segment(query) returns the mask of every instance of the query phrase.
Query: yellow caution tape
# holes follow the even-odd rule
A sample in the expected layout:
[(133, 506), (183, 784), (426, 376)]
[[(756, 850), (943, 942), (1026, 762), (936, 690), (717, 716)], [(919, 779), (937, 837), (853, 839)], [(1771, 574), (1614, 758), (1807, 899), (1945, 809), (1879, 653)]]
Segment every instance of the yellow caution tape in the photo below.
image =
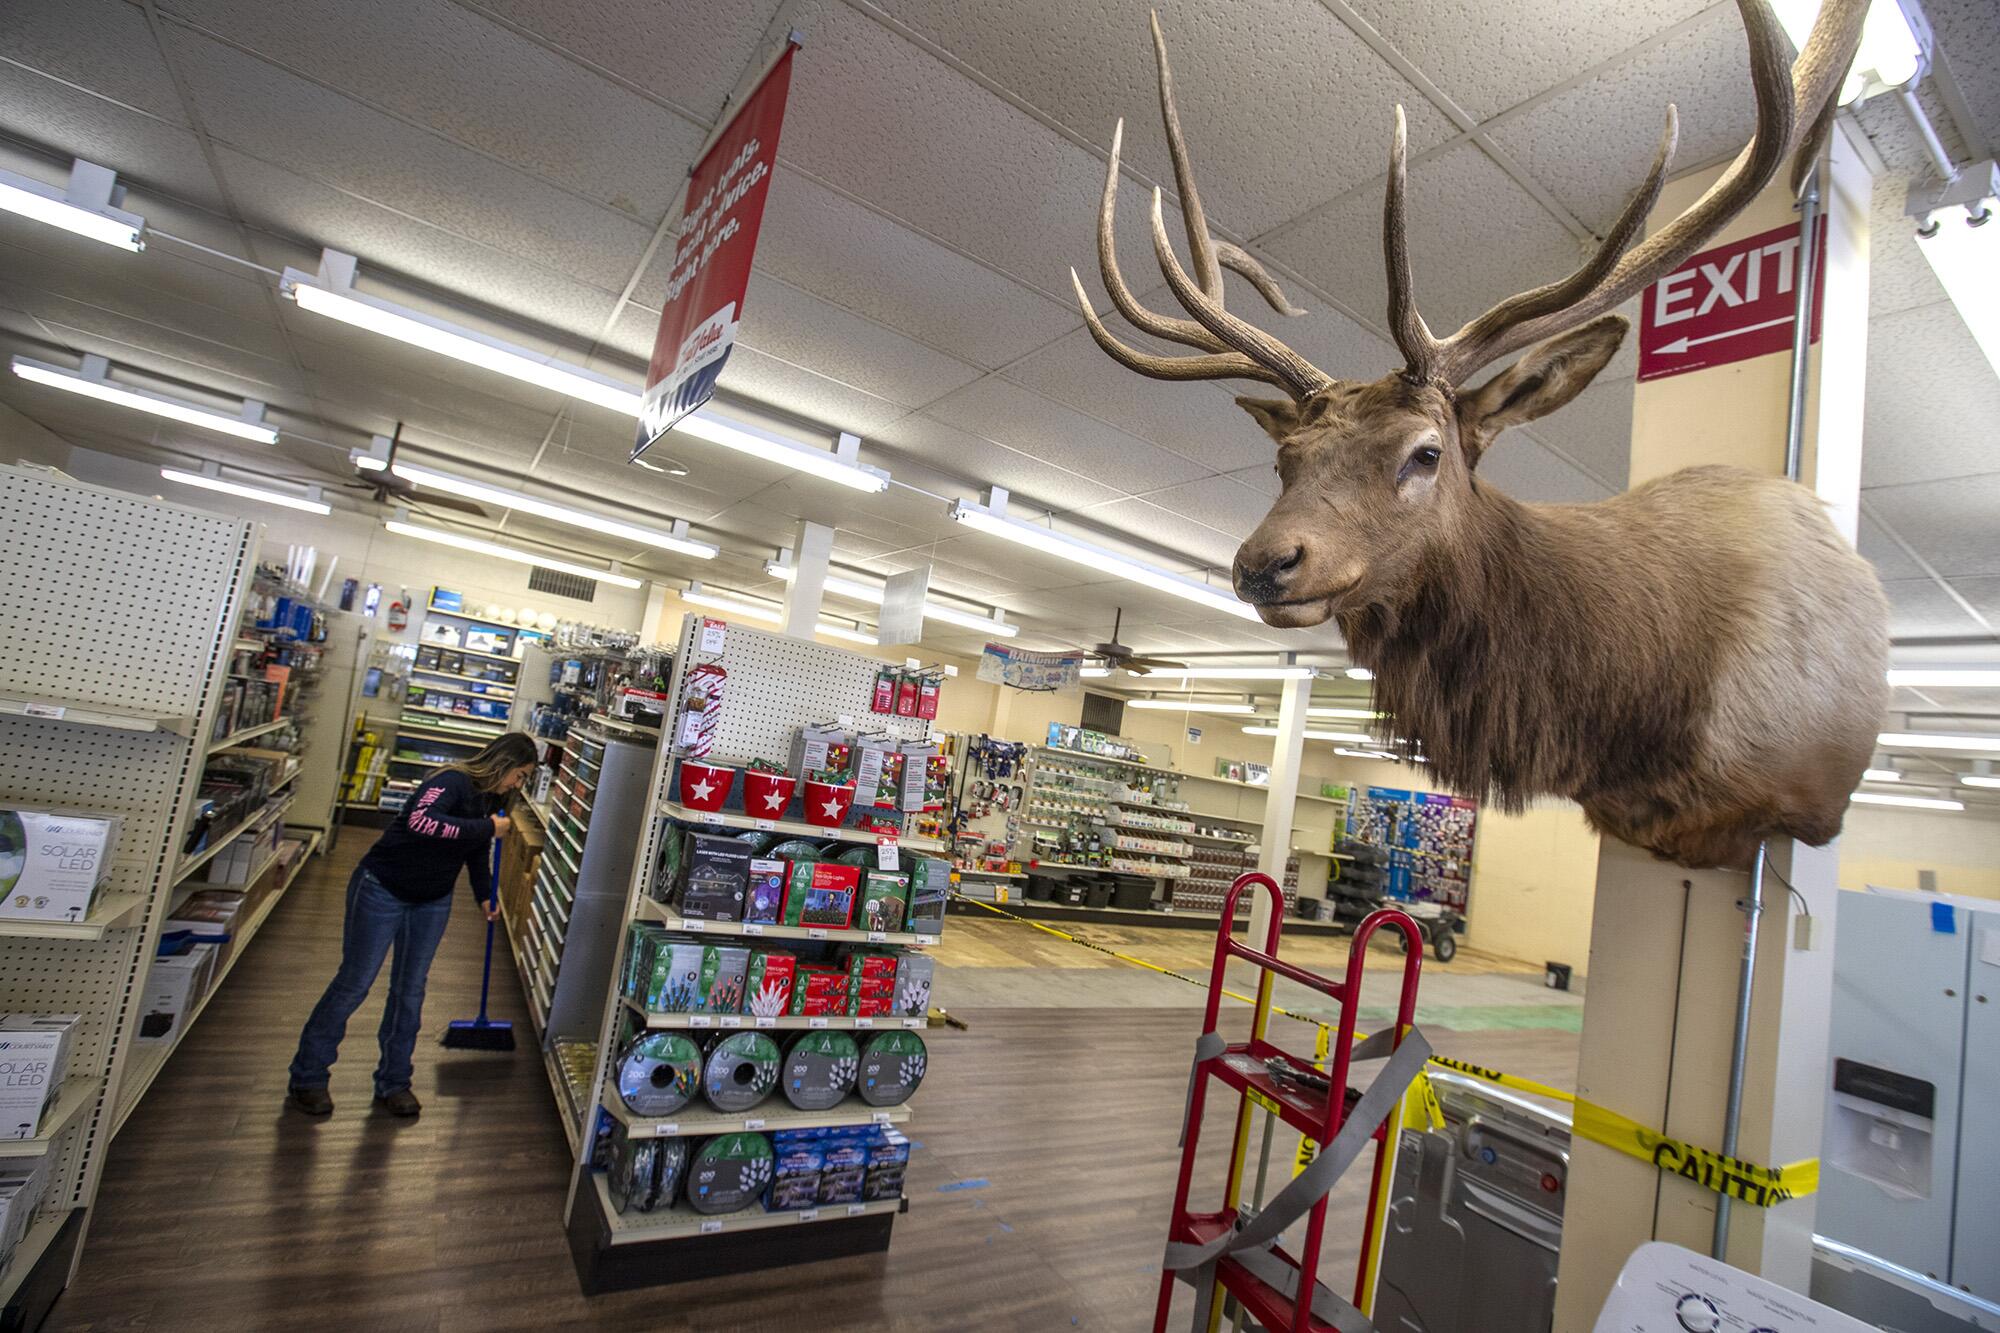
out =
[[(1819, 1158), (1772, 1167), (1729, 1156), (1646, 1127), (1617, 1112), (1551, 1086), (1453, 1058), (1433, 1055), (1428, 1062), (1492, 1084), (1571, 1105), (1573, 1134), (1648, 1163), (1712, 1191), (1757, 1207), (1769, 1207), (1818, 1191)], [(963, 902), (1138, 967), (1206, 989), (1208, 983), (957, 894)], [(1444, 1126), (1444, 1118), (1428, 1078), (1419, 1077), (1412, 1085), (1411, 1098), (1421, 1097), (1423, 1117), (1433, 1130)], [(1328, 1031), (1320, 1019), (1272, 1004), (1269, 1011)], [(1301, 1143), (1294, 1174), (1312, 1159), (1307, 1140)], [(1254, 1006), (1253, 997), (1224, 988), (1222, 994)], [(1405, 1111), (1405, 1124), (1415, 1118), (1416, 1106)]]

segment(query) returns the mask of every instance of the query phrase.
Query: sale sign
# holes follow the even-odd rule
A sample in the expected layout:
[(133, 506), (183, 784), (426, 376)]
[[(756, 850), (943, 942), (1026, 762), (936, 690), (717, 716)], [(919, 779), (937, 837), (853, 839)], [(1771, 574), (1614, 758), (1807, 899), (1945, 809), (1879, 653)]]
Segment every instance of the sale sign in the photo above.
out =
[(681, 226), (646, 381), (634, 459), (675, 424), (710, 398), (735, 342), (786, 107), (795, 46), (789, 46), (691, 171)]
[[(1718, 366), (1789, 349), (1792, 345), (1799, 229), (1782, 227), (1693, 255), (1683, 266), (1648, 288), (1642, 299), (1637, 379), (1646, 381)], [(1815, 252), (1815, 290), (1823, 290), (1825, 263), (1825, 220), (1822, 216)], [(1815, 302), (1810, 339), (1820, 340), (1823, 302)]]

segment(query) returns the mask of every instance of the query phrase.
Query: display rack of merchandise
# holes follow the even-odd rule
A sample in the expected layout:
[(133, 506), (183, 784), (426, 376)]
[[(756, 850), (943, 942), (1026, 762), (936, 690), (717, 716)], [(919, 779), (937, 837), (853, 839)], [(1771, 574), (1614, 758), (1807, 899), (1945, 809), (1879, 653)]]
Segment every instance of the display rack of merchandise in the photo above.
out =
[[(235, 680), (242, 655), (267, 651), (238, 625), (252, 601), (254, 525), (25, 468), (0, 468), (0, 629), (9, 647), (0, 664), (0, 875), (8, 888), (0, 932), (0, 982), (13, 1023), (49, 1046), (51, 1076), (20, 1109), (29, 1133), (0, 1143), (0, 1153), (18, 1157), (40, 1206), (0, 1273), (0, 1317), (10, 1326), (35, 1327), (73, 1268), (114, 1126), (206, 999), (303, 858), (305, 843), (288, 849), (270, 804), (284, 801), (293, 757), (253, 745), (284, 733), (282, 700), (265, 679)], [(181, 881), (235, 864), (238, 831), (257, 834), (242, 865), (248, 887), (189, 894), (207, 913), (169, 996), (153, 963)], [(68, 845), (94, 849), (70, 858), (74, 874), (53, 878), (24, 854), (54, 821)]]
[[(1179, 797), (1179, 774), (1130, 757), (1139, 754), (1136, 742), (1060, 726), (1051, 728), (1051, 737), (1067, 743), (1028, 746), (1020, 782), (1023, 798), (1008, 824), (1011, 853), (1035, 872), (1049, 871), (1049, 891), (1074, 906), (1145, 908), (1172, 898), (1172, 886), (1189, 874), (1188, 858), (1194, 847), (1185, 838), (1194, 828)], [(1117, 877), (1133, 877), (1121, 887)]]
[(388, 775), (380, 784), (378, 800), (382, 809), (399, 810), (424, 772), (481, 748), (506, 731), (521, 668), (519, 654), (525, 644), (546, 638), (539, 630), (470, 615), (460, 595), (442, 588), (433, 588), (393, 734), (391, 751), (383, 760)]
[(1343, 848), (1353, 844), (1387, 853), (1386, 871), (1380, 886), (1386, 899), (1401, 903), (1434, 903), (1464, 916), (1468, 909), (1477, 801), (1459, 796), (1370, 786), (1349, 789), (1342, 825), (1336, 837)]
[[(950, 873), (941, 841), (911, 831), (918, 818), (943, 819), (946, 771), (924, 718), (870, 712), (880, 661), (706, 617), (686, 618), (675, 653), (666, 730), (648, 773), (595, 778), (600, 804), (614, 785), (628, 786), (643, 809), (611, 973), (603, 979), (590, 1034), (556, 1030), (551, 1075), (575, 1104), (576, 1167), (565, 1216), (584, 1290), (759, 1269), (887, 1248), (910, 1144), (898, 1131), (926, 1069), (932, 966), (925, 948), (941, 930)], [(585, 853), (605, 833), (594, 826)]]
[(638, 646), (637, 635), (564, 623), (552, 640), (532, 644), (524, 651), (521, 678), (511, 718), (512, 727), (549, 740), (562, 740), (569, 728), (595, 713), (656, 727), (666, 705), (666, 688), (671, 671), (671, 650)]

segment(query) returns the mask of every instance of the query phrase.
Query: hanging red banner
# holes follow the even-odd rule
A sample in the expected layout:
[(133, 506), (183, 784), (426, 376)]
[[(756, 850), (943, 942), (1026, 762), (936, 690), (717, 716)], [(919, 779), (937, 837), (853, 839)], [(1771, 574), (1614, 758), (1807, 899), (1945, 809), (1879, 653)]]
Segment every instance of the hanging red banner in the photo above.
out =
[(648, 373), (634, 458), (681, 419), (709, 400), (735, 342), (786, 108), (795, 44), (785, 51), (691, 171), (681, 227)]

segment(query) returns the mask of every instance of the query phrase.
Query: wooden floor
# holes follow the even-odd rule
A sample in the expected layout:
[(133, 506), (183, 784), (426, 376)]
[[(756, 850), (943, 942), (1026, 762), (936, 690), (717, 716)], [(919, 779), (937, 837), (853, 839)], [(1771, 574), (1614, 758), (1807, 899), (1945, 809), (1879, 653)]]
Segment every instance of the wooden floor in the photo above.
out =
[[(483, 928), (463, 896), (432, 973), (415, 1087), (428, 1109), (412, 1124), (371, 1113), (367, 1091), (385, 978), (355, 1021), (331, 1087), (339, 1109), (319, 1123), (281, 1110), (286, 1068), (299, 1027), (336, 965), (345, 871), (373, 835), (350, 829), (338, 854), (311, 865), (270, 919), (112, 1147), (78, 1277), (45, 1326), (53, 1330), (146, 1329), (730, 1330), (1139, 1330), (1149, 1324), (1196, 1013), (1185, 1008), (967, 1010), (970, 1032), (932, 1031), (932, 1072), (919, 1095), (907, 1213), (887, 1254), (589, 1299), (580, 1296), (559, 1224), (568, 1152), (504, 945), (495, 957), (494, 1016), (512, 1019), (524, 1041), (513, 1055), (442, 1051), (435, 1043), (446, 1022), (476, 1012)], [(1568, 1087), (1574, 1080), (1576, 1038), (1570, 1031), (1431, 1032), (1439, 1049)], [(1348, 1286), (1362, 1189), (1359, 1170), (1337, 1191), (1327, 1280)], [(1212, 1114), (1204, 1142), (1227, 1149), (1227, 1109)], [(964, 936), (968, 955), (1004, 948), (988, 929)], [(1196, 1181), (1220, 1182), (1220, 1161), (1206, 1162)]]

